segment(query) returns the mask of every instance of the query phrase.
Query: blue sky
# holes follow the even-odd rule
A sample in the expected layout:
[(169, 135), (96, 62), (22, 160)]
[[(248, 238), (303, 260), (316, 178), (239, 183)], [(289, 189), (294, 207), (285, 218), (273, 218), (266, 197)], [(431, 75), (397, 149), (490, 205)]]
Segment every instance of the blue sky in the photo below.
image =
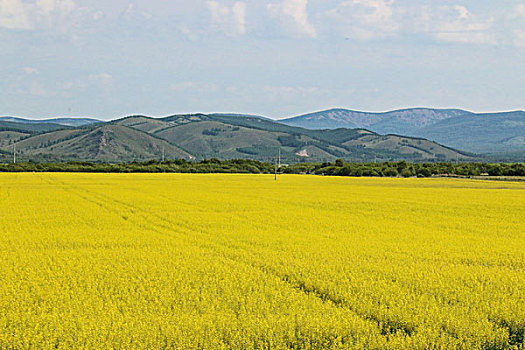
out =
[(0, 0), (0, 115), (15, 115), (40, 119), (58, 116), (83, 116), (112, 119), (131, 114), (160, 116), (184, 112), (241, 112), (279, 118), (334, 107), (373, 111), (419, 106), (438, 107), (457, 107), (479, 112), (525, 109), (525, 1), (375, 0), (218, 0), (214, 1), (186, 0)]

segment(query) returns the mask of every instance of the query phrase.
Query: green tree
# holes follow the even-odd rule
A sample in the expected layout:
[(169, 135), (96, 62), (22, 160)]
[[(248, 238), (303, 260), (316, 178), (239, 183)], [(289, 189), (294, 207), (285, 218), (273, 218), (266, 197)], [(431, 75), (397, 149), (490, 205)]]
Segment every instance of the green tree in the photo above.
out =
[(406, 168), (401, 172), (401, 176), (406, 177), (411, 177), (415, 175), (411, 168)]
[(383, 175), (389, 177), (394, 177), (398, 176), (398, 172), (396, 168), (388, 168), (383, 171)]
[(488, 170), (488, 174), (491, 176), (502, 176), (503, 174), (503, 172), (500, 165), (498, 164), (493, 164), (495, 165), (491, 165)]
[(423, 168), (419, 168), (416, 173), (418, 175), (416, 176), (425, 177), (429, 177), (433, 174), (431, 172), (428, 168), (424, 167), (421, 167)]

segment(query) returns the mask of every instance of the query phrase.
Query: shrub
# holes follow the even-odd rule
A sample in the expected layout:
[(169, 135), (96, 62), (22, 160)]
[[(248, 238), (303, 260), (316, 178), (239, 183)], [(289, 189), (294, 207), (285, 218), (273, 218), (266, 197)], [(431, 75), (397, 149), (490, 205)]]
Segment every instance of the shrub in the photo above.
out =
[(383, 171), (383, 175), (386, 176), (390, 177), (394, 177), (398, 176), (398, 172), (397, 169), (393, 168), (387, 168), (387, 169)]

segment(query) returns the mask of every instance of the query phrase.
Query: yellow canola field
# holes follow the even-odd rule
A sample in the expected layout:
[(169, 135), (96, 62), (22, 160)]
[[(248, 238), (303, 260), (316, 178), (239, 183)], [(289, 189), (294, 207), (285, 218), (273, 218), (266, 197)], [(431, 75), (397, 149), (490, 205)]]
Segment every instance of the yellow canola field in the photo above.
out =
[(309, 176), (281, 176), (277, 182), (265, 175), (87, 174), (0, 174), (0, 349), (309, 349), (523, 349), (525, 324), (525, 183), (432, 179), (333, 178)]

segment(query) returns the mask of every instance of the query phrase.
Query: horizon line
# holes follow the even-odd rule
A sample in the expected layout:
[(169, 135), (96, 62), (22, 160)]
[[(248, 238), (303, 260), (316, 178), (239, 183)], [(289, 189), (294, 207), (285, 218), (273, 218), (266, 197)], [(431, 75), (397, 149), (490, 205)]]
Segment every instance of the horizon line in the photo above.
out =
[(82, 115), (56, 115), (48, 117), (43, 117), (38, 119), (16, 115), (0, 115), (0, 118), (12, 118), (37, 121), (40, 120), (65, 119), (90, 119), (109, 122), (129, 117), (138, 116), (159, 119), (179, 115), (196, 115), (200, 114), (209, 115), (234, 115), (243, 116), (260, 117), (276, 121), (290, 119), (300, 117), (311, 114), (315, 114), (335, 110), (343, 110), (351, 112), (369, 114), (385, 114), (395, 112), (420, 109), (444, 111), (449, 110), (456, 110), (479, 115), (501, 113), (525, 112), (525, 109), (494, 110), (488, 111), (473, 111), (468, 109), (457, 107), (431, 107), (421, 106), (419, 107), (404, 107), (384, 110), (370, 111), (359, 109), (354, 109), (343, 107), (334, 107), (323, 109), (277, 118), (268, 117), (262, 114), (253, 113), (231, 112), (182, 112), (165, 114), (153, 116), (145, 113), (129, 113), (110, 119), (100, 119), (94, 116)]

